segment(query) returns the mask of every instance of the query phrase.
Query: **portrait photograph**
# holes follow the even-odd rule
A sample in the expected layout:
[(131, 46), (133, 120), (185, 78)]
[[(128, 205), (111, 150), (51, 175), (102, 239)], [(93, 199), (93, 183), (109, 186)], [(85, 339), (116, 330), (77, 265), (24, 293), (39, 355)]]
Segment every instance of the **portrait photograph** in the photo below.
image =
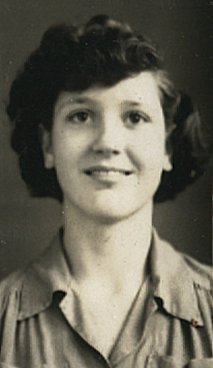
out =
[(212, 42), (213, 2), (205, 0), (49, 0), (0, 0), (0, 358), (0, 368), (209, 368), (213, 366), (212, 229), (212, 151), (213, 146), (212, 101)]

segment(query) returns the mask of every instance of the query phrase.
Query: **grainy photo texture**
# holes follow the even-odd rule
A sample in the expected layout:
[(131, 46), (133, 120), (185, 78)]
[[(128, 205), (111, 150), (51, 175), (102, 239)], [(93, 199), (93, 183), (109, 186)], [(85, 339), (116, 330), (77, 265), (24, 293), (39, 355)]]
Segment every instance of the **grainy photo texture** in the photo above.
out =
[(0, 288), (0, 368), (89, 368), (158, 368), (211, 367), (213, 363), (212, 344), (212, 330), (211, 207), (211, 171), (212, 135), (210, 103), (210, 20), (211, 2), (193, 1), (126, 1), (25, 1), (16, 2), (10, 0), (0, 2), (1, 18), (1, 136), (1, 161)]

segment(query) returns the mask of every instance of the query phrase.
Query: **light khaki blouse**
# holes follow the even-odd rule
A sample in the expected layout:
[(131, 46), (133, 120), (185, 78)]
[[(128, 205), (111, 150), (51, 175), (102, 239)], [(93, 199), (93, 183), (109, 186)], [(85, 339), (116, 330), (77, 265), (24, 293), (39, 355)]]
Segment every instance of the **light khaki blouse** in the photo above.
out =
[(84, 320), (85, 315), (80, 301), (72, 289), (72, 281), (66, 259), (63, 252), (62, 240), (59, 235), (46, 251), (23, 271), (17, 271), (0, 283), (0, 368), (113, 368), (204, 368), (213, 367), (212, 341), (212, 318), (213, 303), (211, 295), (210, 276), (211, 272), (209, 267), (202, 265), (188, 256), (183, 255), (175, 250), (154, 232), (150, 253), (150, 275), (140, 289), (133, 303), (120, 332), (110, 355), (106, 356), (96, 348), (96, 338), (88, 333)]

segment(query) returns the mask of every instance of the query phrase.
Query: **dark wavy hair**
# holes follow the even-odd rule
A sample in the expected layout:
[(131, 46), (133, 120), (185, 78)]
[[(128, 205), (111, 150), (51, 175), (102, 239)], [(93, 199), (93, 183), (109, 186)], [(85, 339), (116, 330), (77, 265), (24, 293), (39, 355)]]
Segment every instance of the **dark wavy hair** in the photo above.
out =
[(150, 71), (155, 76), (159, 87), (166, 128), (171, 131), (168, 138), (167, 147), (171, 155), (173, 169), (169, 172), (163, 172), (160, 185), (154, 198), (157, 202), (172, 198), (188, 184), (194, 181), (203, 171), (205, 161), (207, 154), (207, 147), (202, 132), (202, 128), (198, 113), (193, 107), (190, 98), (186, 95), (176, 90), (168, 75), (164, 69), (162, 60), (153, 44), (142, 36), (134, 33), (128, 25), (114, 20), (104, 15), (93, 17), (85, 26), (78, 27), (63, 25), (52, 27), (45, 33), (38, 48), (30, 56), (24, 66), (12, 84), (7, 112), (10, 118), (14, 123), (11, 140), (12, 147), (18, 153), (21, 174), (32, 195), (41, 197), (48, 196), (62, 201), (63, 195), (54, 169), (48, 170), (44, 167), (44, 163), (40, 135), (40, 126), (42, 125), (51, 132), (54, 105), (58, 96), (61, 91), (83, 91), (95, 85), (107, 87), (112, 86), (124, 79), (138, 74), (143, 71)]

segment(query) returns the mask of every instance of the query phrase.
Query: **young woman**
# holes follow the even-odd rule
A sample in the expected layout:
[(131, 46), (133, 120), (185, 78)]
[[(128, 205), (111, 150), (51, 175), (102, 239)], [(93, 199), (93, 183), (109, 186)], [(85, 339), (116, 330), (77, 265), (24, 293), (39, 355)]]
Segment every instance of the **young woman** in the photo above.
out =
[(160, 57), (152, 44), (141, 36), (136, 34), (126, 25), (104, 16), (97, 16), (89, 21), (84, 27), (60, 26), (52, 28), (46, 32), (38, 49), (30, 56), (23, 69), (12, 85), (8, 113), (14, 124), (12, 136), (12, 146), (18, 154), (22, 176), (33, 195), (57, 198), (63, 203), (64, 225), (50, 247), (35, 261), (24, 270), (16, 272), (1, 283), (0, 324), (0, 367), (56, 367), (91, 368), (117, 367), (128, 368), (151, 367), (210, 367), (212, 362), (211, 341), (211, 305), (210, 272), (208, 268), (187, 256), (180, 254), (158, 236), (152, 225), (153, 202), (171, 198), (201, 174), (207, 151), (198, 114), (193, 109), (190, 99), (176, 90), (164, 69)]

